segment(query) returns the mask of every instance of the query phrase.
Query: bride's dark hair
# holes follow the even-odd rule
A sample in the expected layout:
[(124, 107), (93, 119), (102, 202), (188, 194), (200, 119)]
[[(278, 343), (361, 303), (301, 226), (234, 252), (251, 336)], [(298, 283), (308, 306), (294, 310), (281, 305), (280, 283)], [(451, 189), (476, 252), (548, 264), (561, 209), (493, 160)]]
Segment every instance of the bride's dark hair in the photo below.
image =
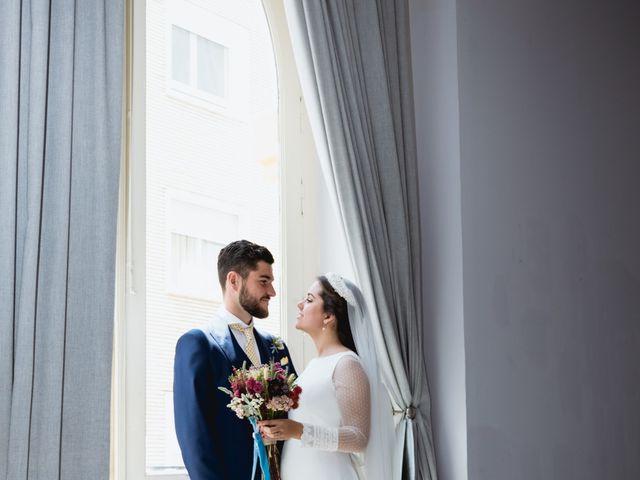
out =
[(337, 323), (337, 332), (339, 340), (344, 346), (357, 353), (350, 325), (348, 313), (348, 308), (346, 300), (335, 291), (331, 284), (325, 276), (316, 277), (322, 286), (322, 291), (320, 295), (323, 301), (324, 309), (326, 313), (335, 315)]

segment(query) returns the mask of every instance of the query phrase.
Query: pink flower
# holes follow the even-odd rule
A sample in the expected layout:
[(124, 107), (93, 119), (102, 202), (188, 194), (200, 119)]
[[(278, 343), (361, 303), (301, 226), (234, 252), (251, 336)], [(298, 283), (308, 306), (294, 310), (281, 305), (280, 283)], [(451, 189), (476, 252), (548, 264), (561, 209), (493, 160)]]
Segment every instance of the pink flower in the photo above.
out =
[(276, 411), (281, 411), (288, 412), (292, 407), (294, 405), (294, 401), (290, 398), (286, 396), (277, 396), (272, 398), (267, 402), (266, 407), (271, 410)]
[(261, 394), (263, 390), (263, 384), (253, 378), (249, 378), (246, 382), (246, 386), (248, 394)]

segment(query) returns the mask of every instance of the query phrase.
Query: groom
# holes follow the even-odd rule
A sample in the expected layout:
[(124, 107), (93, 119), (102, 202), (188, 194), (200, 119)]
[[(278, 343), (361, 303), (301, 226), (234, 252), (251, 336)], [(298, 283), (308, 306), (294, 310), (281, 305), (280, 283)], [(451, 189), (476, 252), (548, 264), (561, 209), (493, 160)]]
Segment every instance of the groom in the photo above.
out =
[[(183, 459), (191, 480), (250, 480), (253, 461), (253, 446), (252, 431), (249, 421), (239, 418), (226, 406), (230, 400), (228, 395), (219, 390), (219, 386), (229, 387), (228, 379), (233, 367), (240, 368), (245, 361), (248, 366), (267, 362), (272, 358), (277, 362), (290, 355), (287, 348), (273, 336), (254, 328), (254, 318), (267, 318), (270, 299), (276, 295), (273, 285), (273, 257), (268, 249), (245, 240), (230, 243), (222, 249), (218, 258), (218, 274), (223, 293), (223, 305), (206, 326), (186, 332), (177, 342), (174, 369), (174, 408), (176, 432)], [(293, 365), (289, 364), (289, 371), (294, 374)]]

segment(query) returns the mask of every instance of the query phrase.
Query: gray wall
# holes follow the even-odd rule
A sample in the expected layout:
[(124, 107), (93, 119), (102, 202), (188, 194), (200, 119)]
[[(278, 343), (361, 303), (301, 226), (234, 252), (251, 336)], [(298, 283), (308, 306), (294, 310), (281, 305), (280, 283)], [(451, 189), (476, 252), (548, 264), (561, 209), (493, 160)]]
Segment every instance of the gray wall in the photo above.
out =
[[(443, 101), (426, 78), (434, 78), (434, 50), (451, 46), (414, 44), (417, 115), (422, 165), (423, 208), (443, 219), (447, 210), (454, 219), (460, 214), (449, 190), (444, 191), (433, 171), (460, 168), (462, 288), (446, 276), (441, 286), (433, 287), (441, 274), (442, 259), (428, 263), (424, 282), (439, 293), (426, 292), (430, 304), (453, 304), (452, 296), (461, 295), (463, 314), (468, 478), (473, 480), (556, 479), (640, 479), (640, 213), (640, 9), (634, 1), (490, 1), (458, 0), (456, 5), (459, 156), (452, 145), (441, 151), (425, 145), (436, 130), (430, 122), (442, 112), (445, 124), (453, 126), (451, 109), (436, 111)], [(452, 400), (442, 363), (450, 353), (441, 350), (461, 344), (452, 334), (446, 346), (433, 345), (441, 332), (461, 322), (451, 309), (451, 319), (431, 318), (425, 341), (434, 390), (445, 388), (444, 400)], [(439, 234), (427, 230), (447, 223), (423, 217), (425, 250), (434, 256), (455, 257), (455, 230), (449, 227), (452, 244), (434, 243)], [(442, 450), (443, 439), (438, 439), (438, 456), (443, 480), (463, 478), (453, 473), (464, 453)], [(445, 437), (459, 430), (440, 401), (434, 408), (435, 430)], [(414, 18), (413, 40), (429, 38), (421, 29), (438, 29), (425, 18)], [(414, 0), (414, 11), (426, 11), (439, 2)]]
[(416, 1), (411, 2), (411, 24), (419, 170), (421, 181), (421, 219), (425, 332), (424, 348), (432, 398), (432, 415), (436, 453), (440, 478), (445, 479), (465, 480), (467, 469), (466, 442), (465, 354), (464, 350), (460, 167), (460, 140), (459, 136), (456, 18), (455, 2), (444, 0)]

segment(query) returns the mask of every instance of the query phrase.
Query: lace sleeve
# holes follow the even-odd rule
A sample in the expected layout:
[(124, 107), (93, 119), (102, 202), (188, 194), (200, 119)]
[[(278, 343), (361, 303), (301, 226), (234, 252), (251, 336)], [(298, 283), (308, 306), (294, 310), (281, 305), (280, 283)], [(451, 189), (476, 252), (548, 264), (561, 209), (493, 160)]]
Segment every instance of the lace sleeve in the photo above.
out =
[(335, 428), (304, 424), (301, 441), (304, 446), (325, 450), (352, 453), (365, 451), (368, 442), (370, 423), (370, 392), (368, 378), (358, 359), (350, 355), (342, 358), (335, 367), (333, 378), (337, 400), (342, 420), (340, 427)]

